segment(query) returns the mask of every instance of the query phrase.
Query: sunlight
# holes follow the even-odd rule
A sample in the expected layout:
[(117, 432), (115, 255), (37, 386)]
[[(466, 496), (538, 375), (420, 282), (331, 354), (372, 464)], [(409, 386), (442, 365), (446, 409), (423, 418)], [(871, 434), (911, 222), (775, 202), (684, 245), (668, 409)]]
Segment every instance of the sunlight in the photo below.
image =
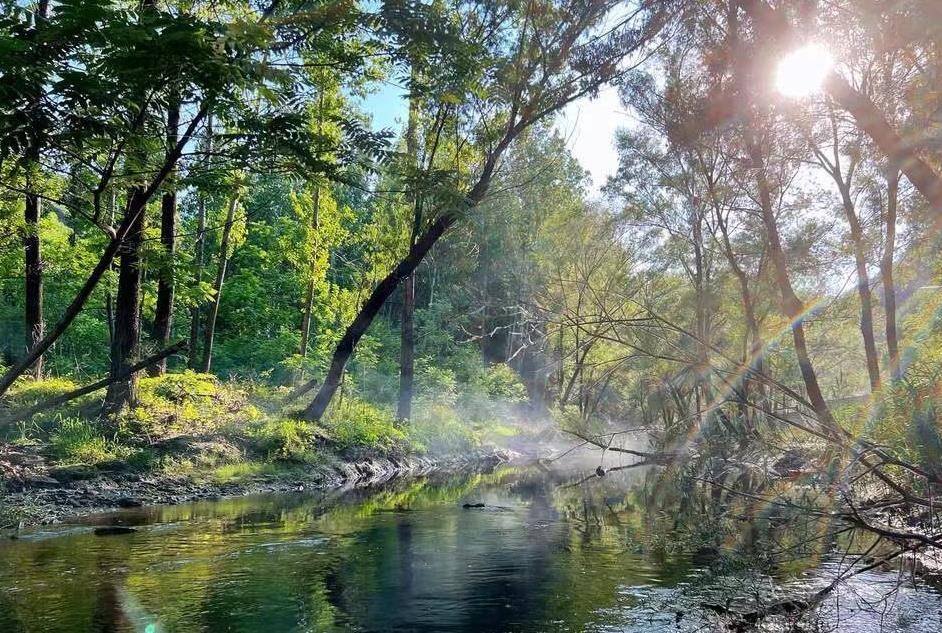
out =
[(779, 63), (777, 70), (775, 83), (778, 91), (785, 96), (795, 98), (807, 97), (819, 91), (833, 64), (832, 56), (825, 47), (819, 44), (809, 44), (786, 55)]

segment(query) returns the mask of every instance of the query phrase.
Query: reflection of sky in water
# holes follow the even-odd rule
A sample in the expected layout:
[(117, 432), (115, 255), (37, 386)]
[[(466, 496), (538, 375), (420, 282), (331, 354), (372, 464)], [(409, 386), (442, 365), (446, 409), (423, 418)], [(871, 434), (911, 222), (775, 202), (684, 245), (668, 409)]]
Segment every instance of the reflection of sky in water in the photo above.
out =
[[(766, 577), (714, 573), (691, 566), (686, 556), (655, 554), (637, 542), (638, 533), (649, 529), (643, 516), (619, 490), (614, 476), (567, 489), (562, 478), (544, 474), (504, 472), (490, 475), (419, 482), (399, 482), (386, 489), (244, 499), (124, 512), (114, 516), (140, 528), (136, 534), (103, 538), (91, 535), (87, 526), (44, 529), (0, 545), (0, 630), (4, 633), (108, 631), (159, 632), (454, 631), (713, 631), (718, 624), (701, 609), (700, 603), (749, 602), (758, 593), (764, 599), (783, 598), (800, 585), (819, 588), (835, 570), (831, 562), (784, 587)], [(905, 588), (895, 592), (897, 574), (867, 573), (856, 577), (825, 603), (826, 620), (854, 633), (884, 630), (921, 632), (942, 630), (939, 595)], [(467, 511), (459, 506), (466, 501), (485, 501), (487, 508)], [(638, 480), (641, 471), (627, 471), (625, 478)], [(889, 602), (877, 600), (892, 592)]]

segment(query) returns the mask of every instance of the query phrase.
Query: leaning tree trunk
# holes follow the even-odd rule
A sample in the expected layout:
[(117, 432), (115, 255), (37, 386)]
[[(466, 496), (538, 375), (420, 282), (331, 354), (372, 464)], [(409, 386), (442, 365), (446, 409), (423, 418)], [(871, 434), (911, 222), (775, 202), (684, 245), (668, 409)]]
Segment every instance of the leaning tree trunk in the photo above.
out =
[(887, 191), (885, 226), (885, 241), (880, 265), (884, 296), (885, 332), (888, 355), (888, 363), (890, 374), (893, 380), (898, 380), (901, 376), (896, 315), (896, 293), (894, 276), (893, 272), (896, 232), (899, 180), (899, 170), (894, 166), (889, 166), (886, 173)]
[(773, 209), (770, 187), (766, 175), (762, 151), (748, 123), (744, 133), (744, 141), (754, 170), (759, 196), (760, 210), (766, 230), (770, 256), (773, 266), (776, 281), (781, 293), (783, 311), (790, 320), (795, 350), (800, 370), (810, 403), (819, 421), (831, 434), (839, 435), (839, 430), (821, 391), (808, 351), (805, 333), (803, 326), (804, 307), (794, 291), (788, 274), (786, 257), (782, 245)]
[(128, 369), (138, 361), (140, 337), (141, 248), (146, 221), (145, 208), (147, 201), (143, 187), (135, 187), (130, 195), (126, 213), (134, 219), (120, 253), (120, 267), (117, 291), (115, 301), (114, 334), (111, 347), (111, 357), (110, 376), (115, 380), (108, 387), (104, 405), (105, 414), (118, 414), (128, 406), (137, 403), (137, 374)]
[(214, 342), (216, 321), (218, 316), (229, 258), (229, 245), (232, 227), (235, 217), (235, 213), (238, 203), (238, 196), (233, 194), (228, 209), (220, 246), (217, 274), (214, 286), (214, 298), (211, 304), (205, 327), (203, 357), (200, 371), (207, 374), (211, 369), (212, 355)]
[[(153, 329), (153, 335), (160, 348), (169, 347), (172, 326), (174, 295), (174, 279), (173, 260), (175, 252), (176, 212), (176, 184), (172, 176), (168, 180), (168, 190), (164, 192), (161, 202), (161, 243), (164, 253), (164, 260), (159, 270), (156, 305)], [(170, 106), (167, 117), (167, 140), (168, 152), (176, 145), (180, 113), (180, 106), (178, 101)], [(167, 359), (165, 356), (152, 366), (152, 373), (156, 375), (165, 374), (167, 366)]]
[[(412, 247), (406, 257), (376, 286), (363, 306), (336, 346), (332, 359), (323, 383), (314, 400), (303, 412), (302, 417), (310, 421), (316, 421), (321, 419), (341, 383), (345, 367), (357, 344), (385, 303), (396, 289), (401, 281), (411, 275), (433, 246), (458, 219), (459, 213), (451, 212), (441, 216), (424, 232)], [(301, 388), (298, 393), (302, 393), (307, 389)], [(314, 386), (309, 383), (306, 387)]]
[[(445, 212), (429, 225), (410, 248), (408, 253), (374, 289), (336, 346), (325, 378), (314, 400), (302, 413), (303, 418), (310, 421), (316, 421), (322, 418), (342, 381), (346, 364), (359, 341), (383, 306), (402, 280), (412, 274), (438, 241), (458, 220), (463, 214), (480, 203), (489, 189), (497, 162), (512, 141), (525, 126), (518, 124), (507, 132), (486, 160), (479, 178), (467, 196), (462, 206)], [(313, 380), (294, 391), (293, 398), (315, 387), (317, 382)]]
[(863, 232), (856, 210), (847, 185), (841, 184), (840, 189), (844, 211), (850, 228), (850, 234), (853, 247), (857, 280), (857, 287), (860, 304), (860, 331), (863, 340), (871, 393), (877, 392), (880, 388), (880, 374), (878, 354), (874, 334), (872, 296), (867, 269), (867, 258)]

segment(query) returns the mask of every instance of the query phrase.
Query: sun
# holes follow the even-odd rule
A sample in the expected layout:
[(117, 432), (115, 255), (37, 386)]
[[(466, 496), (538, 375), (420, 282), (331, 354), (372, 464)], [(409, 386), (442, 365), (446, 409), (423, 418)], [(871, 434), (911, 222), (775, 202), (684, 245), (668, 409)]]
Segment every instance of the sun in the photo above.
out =
[(809, 44), (788, 54), (779, 62), (775, 79), (775, 85), (778, 91), (785, 96), (795, 98), (807, 97), (819, 91), (833, 66), (833, 59), (827, 49), (819, 44)]

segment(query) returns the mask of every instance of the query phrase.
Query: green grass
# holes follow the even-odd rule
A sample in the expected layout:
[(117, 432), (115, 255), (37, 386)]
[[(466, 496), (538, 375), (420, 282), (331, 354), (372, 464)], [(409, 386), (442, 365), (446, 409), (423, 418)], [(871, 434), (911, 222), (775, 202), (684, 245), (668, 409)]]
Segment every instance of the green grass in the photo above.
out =
[(88, 464), (92, 465), (108, 461), (129, 458), (134, 454), (134, 450), (100, 434), (96, 425), (89, 421), (77, 418), (59, 418), (58, 423), (50, 435), (50, 448), (58, 463), (66, 465), (77, 464)]

